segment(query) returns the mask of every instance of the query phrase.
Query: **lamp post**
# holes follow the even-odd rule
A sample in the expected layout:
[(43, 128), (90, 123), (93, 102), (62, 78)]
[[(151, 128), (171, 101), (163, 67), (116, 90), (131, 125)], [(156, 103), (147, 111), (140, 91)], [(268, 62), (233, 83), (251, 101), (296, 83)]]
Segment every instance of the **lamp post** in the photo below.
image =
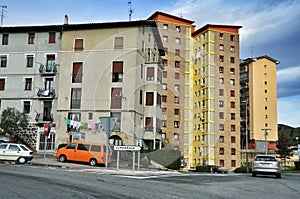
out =
[(300, 164), (300, 146), (298, 140), (299, 142), (299, 137), (296, 137), (297, 143), (298, 152), (299, 162), (299, 166)]
[(245, 103), (246, 110), (245, 111), (245, 129), (246, 133), (245, 131), (246, 147), (246, 173), (250, 172), (249, 171), (248, 158), (248, 99), (244, 100), (246, 101), (242, 101)]

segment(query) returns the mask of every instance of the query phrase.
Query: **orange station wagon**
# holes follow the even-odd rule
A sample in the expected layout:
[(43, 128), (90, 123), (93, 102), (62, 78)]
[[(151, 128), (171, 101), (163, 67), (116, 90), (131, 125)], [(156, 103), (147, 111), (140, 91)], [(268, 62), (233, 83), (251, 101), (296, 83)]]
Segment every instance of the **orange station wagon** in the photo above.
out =
[[(105, 144), (101, 144), (84, 142), (73, 142), (58, 150), (57, 154), (56, 152), (56, 157), (60, 162), (71, 161), (84, 162), (88, 163), (92, 166), (99, 165), (103, 165), (105, 164), (106, 154), (106, 149)], [(110, 153), (108, 156), (108, 163), (111, 163), (112, 159)]]

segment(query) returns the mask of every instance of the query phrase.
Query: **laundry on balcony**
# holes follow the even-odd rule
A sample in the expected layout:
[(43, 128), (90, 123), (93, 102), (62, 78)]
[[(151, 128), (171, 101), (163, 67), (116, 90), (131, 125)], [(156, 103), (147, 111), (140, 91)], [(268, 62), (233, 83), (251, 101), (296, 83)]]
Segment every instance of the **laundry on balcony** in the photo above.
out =
[(50, 90), (46, 90), (40, 89), (39, 90), (37, 94), (39, 96), (49, 96), (50, 94)]

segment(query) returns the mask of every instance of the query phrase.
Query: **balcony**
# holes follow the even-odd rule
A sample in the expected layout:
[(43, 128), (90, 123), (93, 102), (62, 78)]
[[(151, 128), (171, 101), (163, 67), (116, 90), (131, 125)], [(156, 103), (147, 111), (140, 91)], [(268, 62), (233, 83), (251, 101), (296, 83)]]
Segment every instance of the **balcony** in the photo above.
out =
[(39, 89), (37, 95), (39, 98), (48, 99), (50, 98), (51, 99), (55, 98), (55, 90), (53, 89), (47, 89), (49, 90), (45, 89)]
[(39, 71), (41, 75), (46, 76), (52, 76), (56, 74), (57, 72), (57, 68), (58, 64), (52, 63), (51, 64), (47, 64), (47, 65), (40, 64)]
[(53, 122), (53, 114), (46, 114), (42, 115), (41, 113), (37, 113), (35, 117), (35, 121), (39, 123), (52, 122)]

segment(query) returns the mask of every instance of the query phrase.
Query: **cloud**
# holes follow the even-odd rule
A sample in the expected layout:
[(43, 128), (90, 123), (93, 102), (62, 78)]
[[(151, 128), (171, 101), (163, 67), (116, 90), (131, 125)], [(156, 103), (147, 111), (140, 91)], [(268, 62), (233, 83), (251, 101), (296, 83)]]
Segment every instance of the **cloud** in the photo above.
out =
[(299, 95), (300, 91), (300, 66), (297, 67), (289, 68), (288, 68), (280, 70), (277, 71), (277, 92), (278, 98), (287, 97), (297, 95)]
[(278, 121), (281, 121), (278, 123), (288, 125), (294, 127), (300, 127), (299, 122), (300, 109), (299, 108), (300, 94), (299, 96), (292, 98), (285, 98), (279, 99), (277, 104), (278, 108)]

